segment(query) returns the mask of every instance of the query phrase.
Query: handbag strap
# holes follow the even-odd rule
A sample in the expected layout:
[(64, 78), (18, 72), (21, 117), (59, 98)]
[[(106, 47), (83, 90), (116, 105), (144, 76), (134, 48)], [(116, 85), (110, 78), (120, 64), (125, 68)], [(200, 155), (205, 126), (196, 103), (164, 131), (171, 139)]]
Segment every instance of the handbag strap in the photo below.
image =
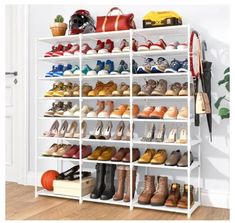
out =
[(106, 16), (110, 16), (112, 12), (116, 10), (117, 11), (119, 11), (120, 15), (123, 15), (124, 14), (121, 9), (117, 7), (114, 7), (110, 9)]

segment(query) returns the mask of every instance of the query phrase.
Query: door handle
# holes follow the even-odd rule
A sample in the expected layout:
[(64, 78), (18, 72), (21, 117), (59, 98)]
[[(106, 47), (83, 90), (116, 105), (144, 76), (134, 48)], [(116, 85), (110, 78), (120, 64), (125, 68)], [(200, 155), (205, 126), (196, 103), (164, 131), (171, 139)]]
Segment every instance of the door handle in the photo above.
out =
[(5, 72), (5, 75), (10, 75), (17, 76), (18, 74), (18, 72), (16, 71), (14, 72)]

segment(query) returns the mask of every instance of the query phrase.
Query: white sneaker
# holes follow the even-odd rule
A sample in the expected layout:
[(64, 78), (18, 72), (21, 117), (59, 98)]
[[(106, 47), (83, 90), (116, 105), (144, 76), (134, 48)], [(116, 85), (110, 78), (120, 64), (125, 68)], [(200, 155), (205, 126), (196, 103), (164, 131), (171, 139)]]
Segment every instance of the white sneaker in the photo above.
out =
[(79, 106), (78, 105), (74, 105), (71, 109), (65, 112), (64, 112), (63, 116), (74, 116), (74, 113), (78, 111), (79, 111)]

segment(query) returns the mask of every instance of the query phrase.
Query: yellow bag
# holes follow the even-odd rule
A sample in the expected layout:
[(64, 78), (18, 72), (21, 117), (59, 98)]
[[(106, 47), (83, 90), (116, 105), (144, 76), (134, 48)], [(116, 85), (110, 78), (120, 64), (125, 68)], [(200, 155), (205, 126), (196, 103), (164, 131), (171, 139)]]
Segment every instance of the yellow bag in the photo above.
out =
[(177, 13), (173, 11), (149, 11), (143, 18), (143, 28), (148, 28), (165, 26), (182, 25), (182, 20), (181, 16)]

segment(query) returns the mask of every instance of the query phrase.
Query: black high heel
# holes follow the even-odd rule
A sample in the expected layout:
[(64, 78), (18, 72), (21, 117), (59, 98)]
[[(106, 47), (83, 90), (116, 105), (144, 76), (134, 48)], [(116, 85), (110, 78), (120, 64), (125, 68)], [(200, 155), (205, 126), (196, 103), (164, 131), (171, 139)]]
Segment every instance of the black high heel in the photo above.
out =
[(69, 169), (64, 172), (60, 173), (57, 178), (59, 180), (63, 180), (69, 176), (70, 175), (78, 171), (80, 167), (78, 164), (77, 166), (75, 166)]

